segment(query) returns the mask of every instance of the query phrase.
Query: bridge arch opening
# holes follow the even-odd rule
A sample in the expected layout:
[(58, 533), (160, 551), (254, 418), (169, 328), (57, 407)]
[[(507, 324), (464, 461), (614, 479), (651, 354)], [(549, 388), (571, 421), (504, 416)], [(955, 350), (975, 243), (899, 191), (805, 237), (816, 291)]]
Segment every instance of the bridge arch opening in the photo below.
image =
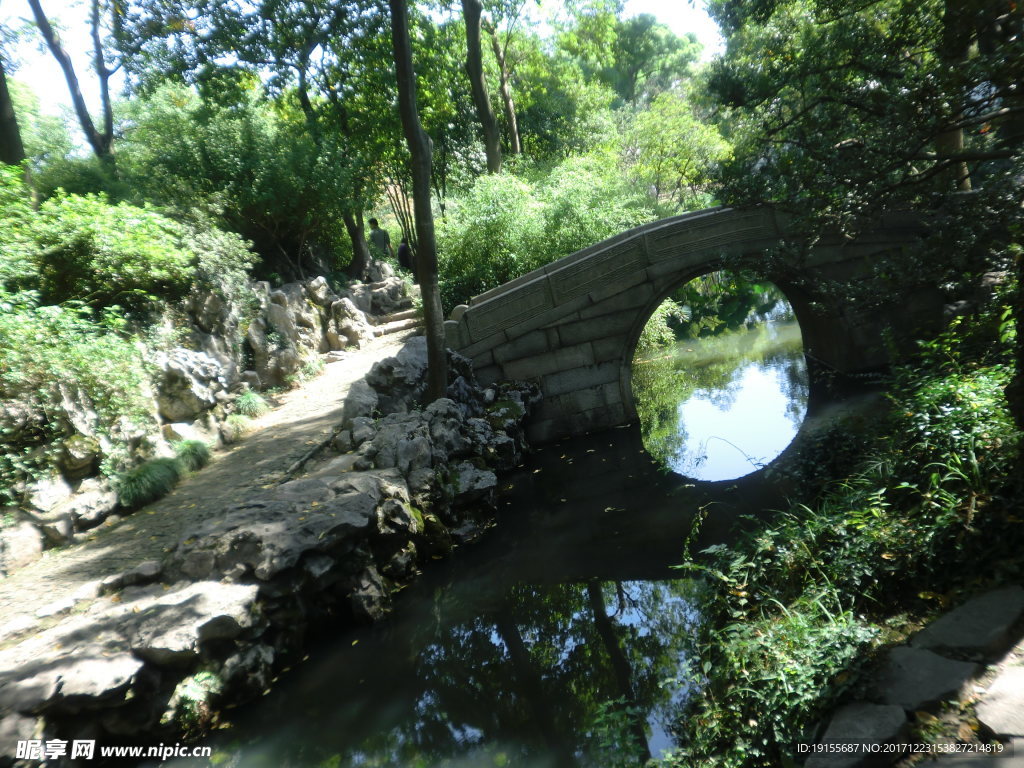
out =
[(640, 423), (646, 449), (663, 466), (686, 477), (707, 482), (737, 479), (763, 468), (785, 450), (796, 435), (806, 415), (810, 384), (797, 310), (778, 285), (746, 271), (717, 270), (683, 280), (661, 296), (641, 318), (629, 372), (628, 396)]

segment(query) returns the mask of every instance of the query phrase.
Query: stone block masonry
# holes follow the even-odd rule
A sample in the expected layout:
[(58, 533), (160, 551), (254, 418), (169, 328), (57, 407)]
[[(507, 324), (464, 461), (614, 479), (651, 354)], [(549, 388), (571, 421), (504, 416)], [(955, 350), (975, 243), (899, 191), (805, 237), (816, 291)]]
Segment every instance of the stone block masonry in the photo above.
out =
[[(728, 265), (759, 269), (787, 295), (801, 325), (807, 354), (839, 372), (859, 372), (891, 363), (883, 335), (892, 331), (898, 348), (921, 328), (938, 325), (942, 306), (937, 296), (915, 297), (899, 306), (855, 313), (826, 295), (815, 295), (814, 286), (839, 273), (853, 280), (869, 273), (874, 257), (916, 247), (927, 226), (918, 218), (906, 215), (884, 217), (852, 242), (839, 237), (823, 237), (793, 265), (766, 258), (765, 253), (800, 240), (784, 215), (767, 206), (741, 210), (718, 208), (691, 213), (641, 226), (552, 263), (474, 298), (468, 306), (460, 306), (445, 326), (449, 346), (470, 358), (485, 382), (513, 379), (534, 381), (547, 401), (528, 428), (531, 440), (548, 441), (579, 432), (620, 425), (636, 419), (631, 394), (630, 368), (636, 342), (650, 314), (675, 288), (689, 280)], [(905, 309), (915, 307), (908, 322)]]

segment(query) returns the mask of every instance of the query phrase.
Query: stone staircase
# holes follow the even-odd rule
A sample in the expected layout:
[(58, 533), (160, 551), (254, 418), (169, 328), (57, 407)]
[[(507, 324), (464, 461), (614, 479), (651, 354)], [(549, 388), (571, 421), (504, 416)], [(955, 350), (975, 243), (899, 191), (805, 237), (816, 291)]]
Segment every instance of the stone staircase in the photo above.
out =
[(405, 331), (422, 328), (424, 324), (421, 309), (408, 309), (378, 318), (378, 323), (374, 328), (374, 336), (379, 337)]

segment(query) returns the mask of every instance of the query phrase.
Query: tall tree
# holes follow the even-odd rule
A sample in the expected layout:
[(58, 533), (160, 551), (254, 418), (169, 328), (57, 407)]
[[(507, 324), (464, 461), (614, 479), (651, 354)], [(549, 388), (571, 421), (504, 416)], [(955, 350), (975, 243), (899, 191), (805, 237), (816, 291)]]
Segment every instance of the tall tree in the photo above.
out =
[(621, 19), (622, 5), (616, 0), (592, 0), (575, 9), (568, 22), (563, 22), (557, 40), (558, 47), (579, 62), (588, 76), (614, 89), (622, 103), (636, 106), (678, 83), (689, 75), (691, 65), (697, 61), (702, 46), (691, 33), (680, 38), (649, 13), (626, 19)]
[(764, 0), (754, 4), (717, 0), (710, 7), (728, 34), (728, 52), (712, 69), (710, 87), (724, 105), (740, 147), (726, 185), (729, 197), (761, 197), (808, 202), (816, 209), (849, 212), (964, 188), (968, 174), (964, 166), (991, 176), (1019, 153), (1019, 141), (1011, 147), (994, 128), (1020, 109), (1011, 103), (1021, 71), (1020, 58), (1024, 41), (1010, 36), (988, 54), (977, 43), (1022, 14), (1022, 7), (1008, 0), (926, 0), (911, 4), (888, 0), (867, 0), (851, 10), (830, 0)]
[[(343, 224), (354, 254), (347, 270), (354, 277), (362, 277), (370, 258), (365, 238), (364, 211), (381, 190), (381, 160), (390, 150), (392, 135), (399, 129), (391, 106), (394, 90), (386, 75), (392, 55), (381, 15), (370, 1), (338, 2), (331, 0), (262, 0), (252, 3), (225, 3), (214, 0), (137, 0), (125, 26), (130, 65), (135, 75), (145, 80), (154, 69), (166, 73), (179, 73), (203, 87), (210, 83), (215, 91), (226, 68), (239, 67), (263, 74), (268, 93), (277, 97), (293, 97), (299, 105), (308, 134), (319, 151), (318, 166), (332, 166), (336, 176), (347, 183), (343, 194), (337, 198), (337, 216)], [(308, 243), (304, 252), (291, 255), (297, 266), (314, 260), (310, 249), (318, 249), (320, 244)], [(227, 58), (235, 60), (230, 66), (217, 64)]]
[(397, 79), (399, 111), (412, 162), (414, 212), (417, 235), (416, 269), (424, 306), (428, 355), (428, 396), (431, 401), (444, 396), (447, 388), (447, 360), (445, 344), (444, 320), (438, 283), (436, 242), (431, 204), (431, 166), (432, 150), (430, 138), (424, 131), (420, 122), (417, 104), (417, 84), (413, 64), (406, 0), (389, 0), (392, 25), (392, 38)]
[(511, 46), (517, 26), (522, 16), (527, 0), (502, 0), (492, 4), (490, 18), (482, 20), (482, 28), (487, 32), (498, 69), (499, 85), (499, 93), (505, 113), (506, 124), (509, 136), (509, 153), (514, 155), (522, 152), (521, 141), (515, 104), (512, 94), (512, 80), (514, 68)]
[(20, 165), (25, 159), (25, 153), (11, 95), (8, 89), (3, 55), (0, 51), (0, 163), (11, 165)]
[[(1020, 204), (1024, 174), (1024, 107), (1020, 85), (1024, 71), (1024, 6), (1014, 0), (865, 0), (852, 7), (834, 0), (713, 0), (710, 7), (727, 33), (728, 52), (713, 66), (709, 85), (725, 107), (724, 116), (734, 138), (735, 160), (724, 165), (722, 196), (727, 203), (771, 199), (812, 216), (816, 226), (825, 223), (853, 229), (859, 222), (893, 206), (915, 206), (936, 211), (942, 235), (925, 258), (892, 259), (902, 290), (914, 283), (936, 286), (969, 278), (972, 273), (1004, 266), (1008, 243), (1024, 229), (1024, 216)], [(1016, 420), (1024, 428), (1024, 349), (1018, 349), (1018, 377), (1007, 393)], [(1024, 305), (1016, 304), (1017, 327), (1024, 325)], [(1017, 260), (1018, 282), (1024, 277), (1024, 264)], [(972, 187), (975, 195), (958, 194)]]
[[(102, 111), (102, 130), (97, 129), (81, 91), (80, 83), (70, 56), (63, 46), (41, 5), (40, 0), (28, 0), (38, 28), (52, 54), (62, 69), (77, 118), (91, 148), (99, 159), (111, 165), (114, 161), (113, 146), (114, 130), (113, 111), (108, 81), (121, 65), (108, 66), (103, 40), (101, 0), (90, 0), (90, 34), (93, 45), (93, 67), (98, 77)], [(110, 12), (113, 26), (119, 26), (123, 9), (120, 3), (112, 2), (105, 8)]]
[(483, 131), (488, 173), (500, 173), (502, 158), (498, 125), (491, 106), (484, 73), (481, 43), (482, 15), (482, 6), (479, 0), (462, 0), (463, 15), (465, 21), (467, 49), (466, 71), (470, 81), (472, 96)]

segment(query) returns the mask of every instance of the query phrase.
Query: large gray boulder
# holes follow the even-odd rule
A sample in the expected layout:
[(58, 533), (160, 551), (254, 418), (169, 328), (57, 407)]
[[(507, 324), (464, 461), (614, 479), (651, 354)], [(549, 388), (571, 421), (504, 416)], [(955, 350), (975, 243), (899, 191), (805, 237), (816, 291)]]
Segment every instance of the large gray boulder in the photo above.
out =
[(408, 492), (400, 475), (395, 472), (345, 472), (339, 480), (321, 479), (296, 481), (292, 488), (282, 487), (274, 492), (228, 508), (224, 514), (212, 519), (179, 544), (172, 555), (172, 566), (189, 578), (268, 582), (298, 567), (304, 556), (349, 551), (377, 532), (377, 506), (390, 497), (408, 502)]
[(44, 534), (28, 520), (23, 518), (17, 519), (14, 523), (0, 528), (0, 575), (7, 575), (31, 563), (41, 556), (46, 544)]
[(90, 478), (83, 481), (73, 495), (56, 509), (59, 513), (64, 513), (71, 518), (75, 531), (81, 531), (94, 527), (102, 522), (117, 508), (118, 502), (117, 494), (108, 480), (100, 478)]
[(366, 283), (351, 285), (346, 291), (356, 306), (365, 313), (377, 316), (388, 315), (411, 307), (412, 303), (408, 295), (408, 285), (400, 278), (393, 275), (378, 274), (373, 276), (383, 278)]
[(1024, 737), (1024, 666), (1007, 666), (1001, 671), (985, 693), (977, 707), (977, 718), (994, 733), (998, 736), (1020, 738)]
[(218, 399), (218, 393), (226, 393), (228, 387), (221, 364), (207, 354), (181, 348), (176, 348), (166, 353), (158, 353), (156, 361), (161, 370), (157, 388), (157, 401), (160, 415), (168, 422), (192, 422), (204, 412), (215, 407), (223, 396)]
[(368, 321), (365, 314), (355, 305), (351, 299), (346, 297), (334, 301), (330, 306), (329, 320), (325, 332), (326, 338), (330, 349), (337, 350), (344, 349), (349, 346), (360, 348), (374, 336), (373, 328)]
[(375, 363), (366, 377), (366, 382), (377, 391), (380, 399), (380, 408), (383, 413), (405, 412), (421, 399), (426, 387), (427, 349), (425, 337), (414, 337), (407, 342), (395, 356), (386, 358)]
[(60, 473), (54, 473), (38, 479), (30, 483), (27, 488), (27, 500), (30, 507), (41, 512), (47, 512), (56, 508), (68, 500), (73, 495), (73, 489)]
[(210, 645), (261, 631), (262, 621), (254, 609), (258, 590), (257, 586), (201, 582), (168, 588), (162, 585), (126, 589), (118, 595), (94, 600), (84, 612), (67, 616), (63, 621), (0, 651), (0, 711), (28, 714), (70, 713), (118, 709), (137, 704), (140, 692), (135, 690), (136, 682), (152, 680), (142, 673), (146, 664), (176, 668), (184, 675), (185, 666), (194, 663)]

